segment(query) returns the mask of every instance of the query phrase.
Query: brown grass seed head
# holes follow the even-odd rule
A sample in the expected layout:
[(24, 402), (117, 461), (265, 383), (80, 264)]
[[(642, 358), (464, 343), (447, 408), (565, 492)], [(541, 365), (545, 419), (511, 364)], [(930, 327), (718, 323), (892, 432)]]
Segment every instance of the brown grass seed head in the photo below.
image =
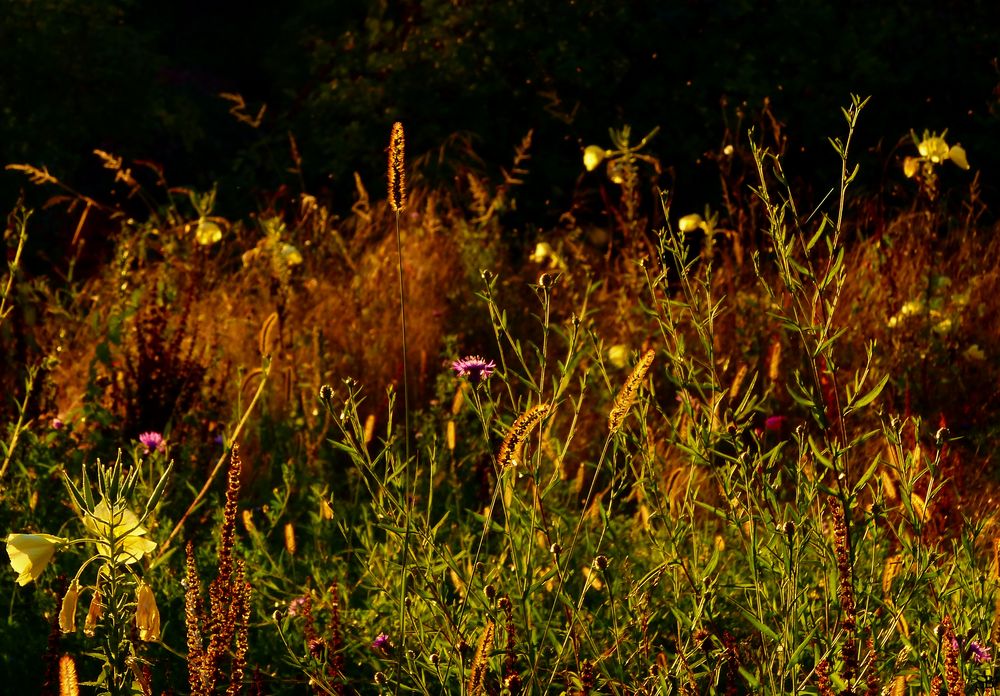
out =
[(388, 167), (388, 199), (390, 206), (394, 212), (399, 213), (405, 209), (406, 203), (405, 154), (405, 140), (403, 127), (400, 122), (395, 122), (392, 128), (389, 148)]

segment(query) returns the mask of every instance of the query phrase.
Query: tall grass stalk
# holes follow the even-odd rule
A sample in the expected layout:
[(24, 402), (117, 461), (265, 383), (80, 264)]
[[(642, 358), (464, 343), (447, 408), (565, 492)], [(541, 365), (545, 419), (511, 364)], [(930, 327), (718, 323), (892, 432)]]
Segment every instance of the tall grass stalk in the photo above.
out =
[(397, 254), (397, 273), (398, 277), (402, 350), (402, 374), (404, 405), (404, 446), (403, 511), (405, 522), (404, 542), (402, 549), (398, 615), (397, 670), (394, 693), (398, 693), (402, 677), (406, 638), (405, 615), (405, 604), (407, 588), (407, 570), (411, 529), (412, 500), (413, 496), (410, 467), (410, 401), (408, 375), (406, 312), (406, 298), (403, 265), (403, 256), (399, 220), (400, 215), (406, 207), (405, 142), (404, 128), (400, 122), (395, 122), (392, 128), (389, 150), (388, 173), (388, 202), (394, 213)]

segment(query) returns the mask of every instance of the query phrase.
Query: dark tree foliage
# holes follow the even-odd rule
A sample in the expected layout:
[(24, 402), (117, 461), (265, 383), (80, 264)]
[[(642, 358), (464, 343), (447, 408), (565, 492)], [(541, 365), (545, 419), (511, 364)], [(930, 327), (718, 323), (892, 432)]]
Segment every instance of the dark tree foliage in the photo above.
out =
[[(767, 96), (794, 141), (807, 147), (798, 167), (805, 174), (830, 158), (824, 137), (838, 128), (838, 107), (850, 92), (874, 95), (859, 137), (862, 145), (889, 151), (910, 128), (948, 129), (966, 146), (977, 169), (995, 169), (1000, 151), (997, 56), (1000, 36), (992, 2), (813, 0), (792, 3), (690, 0), (551, 2), (532, 0), (439, 0), (351, 3), (310, 0), (248, 4), (239, 11), (205, 2), (146, 3), (129, 0), (10, 0), (0, 18), (0, 159), (41, 163), (84, 188), (103, 180), (89, 152), (95, 147), (165, 163), (171, 181), (206, 186), (218, 179), (229, 192), (219, 204), (242, 205), (255, 193), (289, 180), (288, 133), (298, 139), (307, 186), (345, 204), (352, 172), (381, 177), (386, 134), (393, 120), (406, 121), (413, 154), (436, 148), (451, 134), (461, 130), (475, 136), (477, 151), (493, 166), (508, 161), (512, 147), (530, 127), (535, 129), (534, 184), (521, 212), (537, 216), (564, 206), (579, 172), (580, 144), (605, 143), (607, 127), (630, 123), (638, 133), (662, 126), (652, 150), (684, 176), (678, 179), (703, 201), (715, 175), (697, 168), (699, 156), (718, 146), (724, 126), (742, 105), (752, 114)], [(258, 129), (234, 120), (219, 92), (240, 92), (252, 110), (268, 105)], [(22, 180), (5, 172), (0, 190), (9, 197)]]

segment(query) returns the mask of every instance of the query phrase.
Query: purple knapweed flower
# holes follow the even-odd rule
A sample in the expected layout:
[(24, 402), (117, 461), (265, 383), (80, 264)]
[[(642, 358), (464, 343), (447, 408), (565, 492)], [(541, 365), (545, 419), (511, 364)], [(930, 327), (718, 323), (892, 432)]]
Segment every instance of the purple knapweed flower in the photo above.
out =
[(51, 420), (50, 424), (52, 429), (59, 430), (63, 428), (65, 424), (64, 421), (57, 417), (56, 417)]
[(765, 419), (764, 427), (767, 431), (774, 432), (779, 432), (783, 429), (788, 417), (781, 415), (773, 415)]
[(452, 363), (451, 368), (456, 371), (458, 377), (468, 377), (473, 384), (477, 384), (484, 379), (488, 378), (494, 371), (497, 365), (492, 361), (488, 361), (479, 356), (467, 356)]
[(384, 653), (388, 653), (391, 647), (389, 636), (384, 633), (379, 633), (371, 645), (372, 648)]
[(968, 645), (969, 654), (974, 662), (981, 664), (991, 660), (990, 648), (986, 647), (975, 641), (970, 641)]
[(144, 454), (150, 454), (151, 451), (157, 451), (161, 452), (165, 450), (165, 441), (161, 433), (150, 431), (139, 434), (138, 441), (144, 446)]

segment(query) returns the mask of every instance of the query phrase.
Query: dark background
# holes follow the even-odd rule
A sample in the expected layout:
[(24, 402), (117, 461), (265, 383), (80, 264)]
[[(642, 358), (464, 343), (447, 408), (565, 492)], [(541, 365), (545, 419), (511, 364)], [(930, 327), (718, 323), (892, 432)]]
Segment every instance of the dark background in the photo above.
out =
[[(961, 142), (974, 169), (983, 172), (984, 196), (995, 201), (1000, 141), (1000, 73), (995, 62), (1000, 49), (996, 2), (800, 0), (795, 2), (675, 1), (426, 0), (422, 2), (324, 2), (301, 0), (233, 6), (203, 1), (4, 0), (0, 23), (0, 161), (41, 165), (86, 194), (105, 195), (109, 179), (91, 153), (94, 148), (161, 163), (169, 183), (206, 189), (219, 182), (218, 212), (241, 215), (281, 184), (302, 185), (290, 172), (288, 135), (293, 133), (302, 154), (305, 186), (339, 211), (350, 208), (354, 171), (360, 172), (374, 194), (384, 171), (384, 152), (393, 120), (405, 122), (410, 156), (437, 149), (453, 132), (469, 133), (487, 168), (509, 164), (515, 146), (529, 129), (535, 129), (529, 184), (519, 195), (519, 214), (543, 227), (568, 206), (581, 168), (581, 146), (593, 143), (609, 146), (607, 129), (629, 123), (638, 136), (660, 125), (652, 150), (670, 169), (676, 194), (698, 208), (718, 200), (717, 175), (702, 156), (721, 147), (726, 127), (746, 129), (767, 97), (791, 142), (788, 171), (824, 191), (836, 181), (836, 160), (825, 138), (844, 134), (841, 112), (852, 92), (872, 96), (858, 135), (863, 188), (878, 189), (902, 152), (894, 149), (910, 131), (949, 129), (949, 142)], [(0, 199), (9, 211), (22, 187), (35, 205), (51, 193), (34, 190), (19, 172), (0, 172)], [(252, 113), (268, 105), (259, 129), (235, 121), (219, 92), (239, 92)]]

